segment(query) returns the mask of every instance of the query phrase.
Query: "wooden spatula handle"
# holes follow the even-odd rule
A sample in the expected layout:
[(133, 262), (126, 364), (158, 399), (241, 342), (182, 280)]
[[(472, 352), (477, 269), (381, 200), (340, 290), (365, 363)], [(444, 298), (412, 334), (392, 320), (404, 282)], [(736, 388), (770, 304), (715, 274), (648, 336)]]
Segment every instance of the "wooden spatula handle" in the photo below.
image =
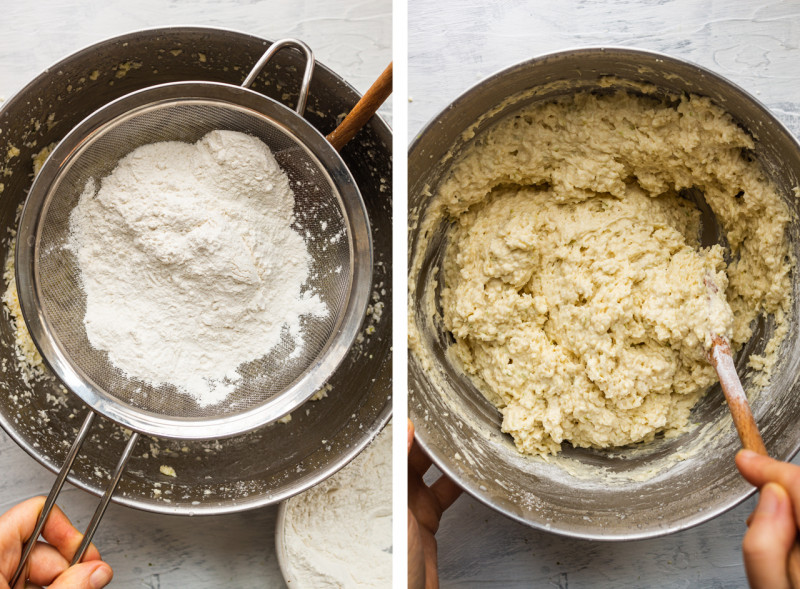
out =
[(744, 392), (737, 374), (729, 343), (726, 339), (715, 335), (712, 339), (712, 348), (710, 359), (719, 377), (720, 383), (727, 401), (738, 433), (744, 448), (766, 456), (767, 452), (751, 411), (747, 398)]
[[(743, 447), (767, 457), (767, 452), (762, 438), (759, 432), (746, 397), (737, 374), (729, 343), (726, 339), (715, 335), (712, 339), (711, 361), (717, 373)], [(790, 552), (787, 566), (792, 589), (800, 589), (800, 544), (796, 540)]]
[(337, 151), (341, 150), (369, 120), (392, 92), (392, 63), (390, 63), (384, 71), (362, 97), (338, 127), (328, 135), (327, 139)]

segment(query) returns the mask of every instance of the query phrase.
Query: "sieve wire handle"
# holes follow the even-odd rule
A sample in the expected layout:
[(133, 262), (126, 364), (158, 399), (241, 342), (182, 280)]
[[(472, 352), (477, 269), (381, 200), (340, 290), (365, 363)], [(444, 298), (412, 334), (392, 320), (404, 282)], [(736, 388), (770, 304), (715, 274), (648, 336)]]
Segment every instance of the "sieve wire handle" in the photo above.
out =
[[(13, 588), (21, 577), (31, 553), (37, 542), (78, 453), (89, 432), (96, 414), (91, 410), (85, 419), (48, 496), (33, 532), (24, 545), (18, 566), (9, 584)], [(77, 564), (82, 558), (89, 546), (93, 536), (117, 486), (128, 460), (131, 456), (139, 435), (134, 432), (130, 438), (101, 500), (84, 534), (81, 542), (72, 560), (71, 565)]]
[(108, 484), (100, 503), (97, 508), (85, 532), (81, 543), (72, 559), (71, 566), (80, 562), (85, 552), (88, 548), (95, 532), (115, 490), (118, 484), (126, 464), (131, 456), (139, 437), (138, 433), (132, 432), (129, 440), (113, 474), (111, 480)]
[(273, 43), (257, 62), (247, 76), (242, 84), (242, 87), (249, 88), (276, 52), (285, 47), (294, 47), (303, 52), (306, 58), (306, 68), (303, 77), (295, 111), (302, 117), (304, 113), (308, 97), (310, 84), (315, 64), (313, 53), (308, 45), (301, 41), (294, 39), (283, 39)]
[(31, 552), (37, 542), (66, 479), (71, 469), (77, 455), (90, 429), (96, 414), (90, 410), (72, 446), (44, 504), (43, 508), (33, 532), (24, 545), (18, 566), (8, 585), (13, 588), (21, 576)]

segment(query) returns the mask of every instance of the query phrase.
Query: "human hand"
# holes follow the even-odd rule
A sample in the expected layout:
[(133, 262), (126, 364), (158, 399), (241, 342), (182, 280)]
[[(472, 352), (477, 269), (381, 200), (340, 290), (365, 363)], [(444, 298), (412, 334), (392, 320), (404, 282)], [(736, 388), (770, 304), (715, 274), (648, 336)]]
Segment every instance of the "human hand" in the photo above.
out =
[(429, 487), (423, 480), (423, 476), (433, 463), (414, 440), (414, 426), (409, 419), (408, 424), (408, 529), (408, 589), (438, 589), (437, 548), (435, 537), (443, 512), (452, 505), (463, 491), (446, 476), (442, 476)]
[(799, 554), (795, 554), (793, 560), (788, 559), (791, 552), (800, 550), (796, 544), (796, 540), (800, 526), (800, 467), (763, 456), (747, 450), (741, 450), (736, 457), (736, 464), (744, 478), (760, 489), (760, 497), (756, 508), (747, 520), (748, 530), (743, 539), (742, 548), (748, 580), (752, 589), (800, 589), (800, 571), (797, 566)]
[[(92, 544), (87, 550), (82, 562), (70, 567), (69, 562), (81, 543), (82, 534), (75, 529), (61, 510), (54, 506), (41, 534), (47, 542), (38, 542), (31, 553), (20, 581), (16, 587), (25, 587), (25, 581), (52, 589), (99, 589), (106, 586), (114, 574), (109, 565), (101, 560), (98, 550)], [(9, 589), (9, 583), (19, 563), (24, 542), (32, 533), (45, 501), (45, 497), (34, 497), (15, 506), (0, 517), (0, 589)]]

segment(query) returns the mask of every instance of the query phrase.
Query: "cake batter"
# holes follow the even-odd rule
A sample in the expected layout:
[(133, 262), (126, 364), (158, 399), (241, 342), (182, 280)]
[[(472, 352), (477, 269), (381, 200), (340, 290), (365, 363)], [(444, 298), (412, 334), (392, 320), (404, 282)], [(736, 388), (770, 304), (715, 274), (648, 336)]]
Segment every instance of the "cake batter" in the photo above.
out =
[[(511, 434), (520, 452), (545, 455), (558, 452), (564, 440), (575, 446), (605, 448), (651, 440), (659, 431), (671, 435), (687, 427), (690, 410), (717, 378), (706, 358), (711, 333), (726, 335), (736, 350), (751, 337), (752, 321), (761, 314), (773, 315), (778, 326), (764, 356), (751, 356), (751, 367), (768, 373), (784, 333), (783, 318), (789, 307), (791, 262), (785, 232), (790, 214), (750, 153), (754, 141), (706, 97), (687, 96), (668, 101), (621, 92), (611, 95), (580, 93), (568, 99), (533, 105), (500, 122), (468, 149), (439, 189), (432, 211), (453, 222), (442, 272), (444, 284), (441, 299), (444, 323), (456, 339), (452, 351), (470, 376), (503, 414), (503, 431)], [(722, 246), (702, 247), (699, 241), (700, 212), (685, 190), (700, 190), (726, 235), (730, 250), (727, 264)]]

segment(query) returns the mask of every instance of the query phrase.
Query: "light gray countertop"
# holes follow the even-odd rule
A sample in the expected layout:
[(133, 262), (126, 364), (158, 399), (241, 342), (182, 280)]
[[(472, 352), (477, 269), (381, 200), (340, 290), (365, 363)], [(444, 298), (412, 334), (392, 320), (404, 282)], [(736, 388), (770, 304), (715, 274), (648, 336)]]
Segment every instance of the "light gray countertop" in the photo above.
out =
[[(308, 42), (318, 59), (363, 92), (390, 62), (392, 49), (391, 0), (318, 0), (270, 1), (207, 0), (188, 2), (103, 0), (18, 2), (0, 0), (3, 31), (0, 35), (0, 97), (9, 98), (35, 76), (60, 59), (95, 42), (138, 29), (175, 25), (199, 25), (235, 29), (272, 40), (294, 36)], [(112, 504), (100, 525), (94, 541), (115, 571), (114, 587), (191, 587), (195, 588), (244, 587), (284, 587), (274, 549), (274, 529), (277, 505), (235, 515), (193, 518), (150, 514)], [(0, 513), (33, 494), (46, 494), (56, 477), (23, 452), (4, 432), (0, 431)], [(67, 484), (58, 502), (79, 529), (87, 524), (96, 504), (97, 499)], [(390, 122), (391, 100), (380, 112)]]
[[(800, 11), (798, 3), (739, 0), (732, 1), (656, 0), (489, 2), (478, 0), (432, 2), (409, 0), (409, 139), (452, 100), (480, 80), (501, 69), (537, 55), (584, 46), (628, 46), (658, 51), (698, 63), (734, 81), (767, 105), (796, 136), (800, 136)], [(754, 498), (704, 525), (660, 539), (620, 543), (577, 541), (530, 529), (492, 511), (470, 497), (463, 495), (445, 515), (438, 535), (442, 587), (544, 587), (573, 588), (696, 587), (747, 587), (740, 550), (746, 519), (756, 503)]]

